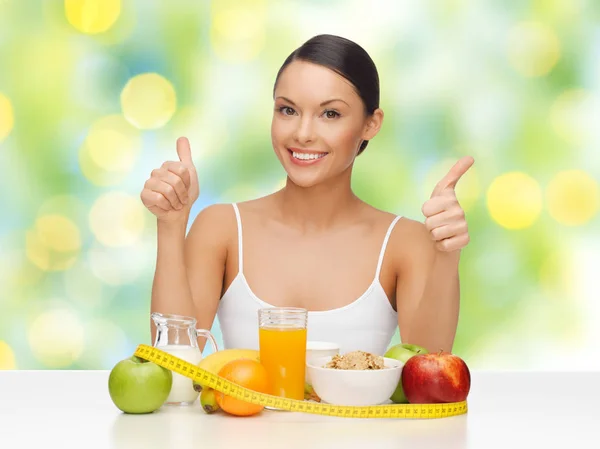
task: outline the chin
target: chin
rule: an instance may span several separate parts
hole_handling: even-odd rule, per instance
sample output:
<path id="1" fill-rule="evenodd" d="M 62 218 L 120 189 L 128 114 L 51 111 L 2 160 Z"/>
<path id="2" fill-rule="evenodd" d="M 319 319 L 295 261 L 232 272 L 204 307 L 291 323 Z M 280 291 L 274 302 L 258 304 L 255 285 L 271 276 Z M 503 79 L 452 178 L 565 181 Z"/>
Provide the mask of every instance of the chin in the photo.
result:
<path id="1" fill-rule="evenodd" d="M 322 170 L 315 170 L 316 167 L 304 167 L 296 165 L 290 160 L 290 156 L 288 150 L 285 150 L 281 152 L 277 151 L 276 154 L 290 181 L 296 186 L 304 188 L 309 188 L 319 184 L 324 181 Z"/>
<path id="2" fill-rule="evenodd" d="M 295 185 L 302 188 L 310 188 L 320 184 L 325 180 L 320 176 L 308 176 L 308 174 L 301 174 L 293 173 L 293 171 L 287 171 L 287 174 L 290 181 Z"/>

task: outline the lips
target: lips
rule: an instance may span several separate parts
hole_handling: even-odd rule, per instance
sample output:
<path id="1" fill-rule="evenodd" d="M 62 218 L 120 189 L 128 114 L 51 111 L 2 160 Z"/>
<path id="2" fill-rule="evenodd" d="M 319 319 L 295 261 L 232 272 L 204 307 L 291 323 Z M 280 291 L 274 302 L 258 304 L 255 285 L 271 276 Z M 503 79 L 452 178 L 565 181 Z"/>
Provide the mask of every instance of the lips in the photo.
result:
<path id="1" fill-rule="evenodd" d="M 294 148 L 289 148 L 288 150 L 291 160 L 294 164 L 302 166 L 313 165 L 321 161 L 328 156 L 328 152 L 320 152 L 312 150 L 306 150 Z"/>

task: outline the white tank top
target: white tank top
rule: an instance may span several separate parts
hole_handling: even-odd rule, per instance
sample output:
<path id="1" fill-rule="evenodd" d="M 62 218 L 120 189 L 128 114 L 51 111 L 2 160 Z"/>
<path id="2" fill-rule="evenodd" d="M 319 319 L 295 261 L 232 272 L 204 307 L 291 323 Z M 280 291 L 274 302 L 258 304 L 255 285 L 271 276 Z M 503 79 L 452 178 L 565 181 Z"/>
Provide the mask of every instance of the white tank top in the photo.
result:
<path id="1" fill-rule="evenodd" d="M 383 241 L 378 261 L 375 277 L 370 285 L 362 295 L 351 303 L 345 306 L 324 311 L 309 311 L 307 322 L 307 339 L 338 343 L 342 354 L 356 350 L 360 350 L 380 355 L 385 353 L 398 326 L 397 313 L 392 307 L 379 279 L 383 259 L 389 237 L 394 226 L 401 217 L 397 216 L 390 225 Z M 249 286 L 243 271 L 243 250 L 242 223 L 237 203 L 233 205 L 237 221 L 239 262 L 238 273 L 220 301 L 217 314 L 225 348 L 240 348 L 259 349 L 258 336 L 258 309 L 274 307 L 257 297 Z"/>

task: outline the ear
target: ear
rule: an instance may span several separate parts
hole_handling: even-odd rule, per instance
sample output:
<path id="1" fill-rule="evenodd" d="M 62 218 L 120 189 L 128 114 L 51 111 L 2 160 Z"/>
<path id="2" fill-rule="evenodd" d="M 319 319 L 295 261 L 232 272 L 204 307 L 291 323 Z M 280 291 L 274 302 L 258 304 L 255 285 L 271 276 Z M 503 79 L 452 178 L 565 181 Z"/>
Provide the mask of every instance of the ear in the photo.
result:
<path id="1" fill-rule="evenodd" d="M 370 140 L 374 138 L 378 133 L 381 128 L 383 122 L 384 114 L 382 109 L 378 108 L 373 113 L 368 119 L 367 123 L 364 129 L 362 137 L 363 140 Z"/>

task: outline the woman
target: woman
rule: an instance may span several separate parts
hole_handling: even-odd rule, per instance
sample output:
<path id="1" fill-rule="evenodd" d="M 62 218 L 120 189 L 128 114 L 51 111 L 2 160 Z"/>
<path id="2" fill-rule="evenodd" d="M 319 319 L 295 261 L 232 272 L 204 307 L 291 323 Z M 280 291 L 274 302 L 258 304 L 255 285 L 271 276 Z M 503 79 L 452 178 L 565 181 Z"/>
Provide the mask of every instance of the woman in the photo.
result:
<path id="1" fill-rule="evenodd" d="M 309 311 L 308 340 L 337 341 L 343 353 L 357 349 L 383 355 L 398 325 L 402 342 L 420 345 L 431 351 L 451 351 L 457 327 L 459 307 L 459 254 L 469 241 L 467 224 L 454 192 L 455 184 L 474 162 L 472 158 L 462 158 L 436 186 L 430 199 L 423 205 L 424 223 L 376 209 L 358 198 L 351 189 L 351 172 L 356 159 L 379 132 L 385 115 L 379 107 L 379 83 L 377 69 L 368 54 L 357 44 L 338 36 L 320 35 L 307 41 L 287 58 L 276 77 L 274 89 L 274 111 L 271 130 L 273 150 L 287 173 L 286 187 L 267 196 L 237 204 L 213 204 L 199 213 L 185 238 L 190 209 L 200 192 L 189 143 L 184 137 L 177 140 L 178 161 L 166 162 L 152 173 L 141 194 L 142 202 L 158 219 L 158 253 L 150 310 L 195 316 L 200 327 L 210 329 L 217 315 L 226 347 L 258 347 L 257 309 L 269 306 L 303 307 Z"/>

